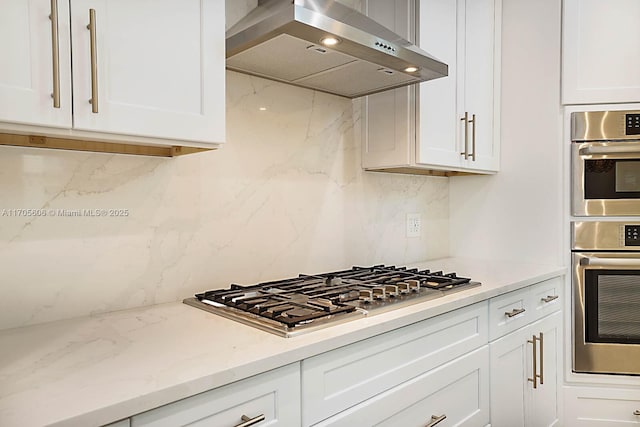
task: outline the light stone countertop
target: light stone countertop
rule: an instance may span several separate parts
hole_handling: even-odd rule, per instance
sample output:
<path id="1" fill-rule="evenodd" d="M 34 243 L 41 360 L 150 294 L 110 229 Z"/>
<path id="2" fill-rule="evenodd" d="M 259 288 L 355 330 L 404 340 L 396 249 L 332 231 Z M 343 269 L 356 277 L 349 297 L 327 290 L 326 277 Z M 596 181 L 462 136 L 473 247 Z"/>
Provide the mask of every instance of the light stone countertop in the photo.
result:
<path id="1" fill-rule="evenodd" d="M 88 426 L 106 424 L 217 387 L 339 347 L 557 276 L 566 274 L 566 267 L 447 258 L 413 265 L 417 267 L 457 272 L 460 276 L 483 282 L 481 286 L 462 291 L 440 298 L 326 328 L 291 338 L 283 338 L 180 303 L 171 303 L 0 331 L 0 427 L 53 425 L 68 426 Z"/>

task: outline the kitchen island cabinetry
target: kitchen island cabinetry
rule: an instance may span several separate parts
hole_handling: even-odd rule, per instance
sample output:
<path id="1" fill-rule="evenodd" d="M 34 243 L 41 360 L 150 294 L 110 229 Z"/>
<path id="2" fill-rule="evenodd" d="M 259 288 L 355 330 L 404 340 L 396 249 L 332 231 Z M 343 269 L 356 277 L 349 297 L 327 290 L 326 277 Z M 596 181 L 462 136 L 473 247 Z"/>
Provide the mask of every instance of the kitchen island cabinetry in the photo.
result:
<path id="1" fill-rule="evenodd" d="M 491 384 L 491 406 L 492 426 L 498 427 L 525 426 L 551 426 L 558 425 L 560 416 L 559 403 L 561 374 L 562 324 L 561 302 L 562 298 L 562 279 L 554 279 L 492 299 L 490 303 L 491 333 L 492 340 L 489 345 L 491 356 L 490 360 Z"/>
<path id="2" fill-rule="evenodd" d="M 25 134 L 44 135 L 58 138 L 121 142 L 166 146 L 178 145 L 211 148 L 224 141 L 225 132 L 224 19 L 224 0 L 154 1 L 152 7 L 148 2 L 119 0 L 8 0 L 0 5 L 0 33 L 6 41 L 1 48 L 3 65 L 0 69 L 0 132 L 7 134 Z"/>
<path id="3" fill-rule="evenodd" d="M 411 1 L 397 3 L 393 13 L 378 4 L 387 2 L 368 0 L 367 13 L 412 41 L 416 32 L 419 46 L 449 65 L 449 76 L 409 87 L 370 96 L 365 101 L 363 116 L 363 167 L 368 170 L 410 173 L 440 174 L 445 175 L 457 172 L 493 173 L 499 170 L 499 132 L 501 0 L 419 0 L 417 6 Z M 418 10 L 416 22 L 410 18 L 415 16 L 414 10 Z M 399 19 L 400 12 L 409 14 Z"/>
<path id="4" fill-rule="evenodd" d="M 618 0 L 614 3 L 608 0 L 564 0 L 563 4 L 562 91 L 562 104 L 583 104 L 640 102 L 640 50 L 637 45 L 640 38 L 640 26 L 637 25 L 640 18 L 640 2 L 633 0 Z"/>
<path id="5" fill-rule="evenodd" d="M 131 427 L 171 427 L 187 425 L 194 426 L 221 426 L 252 425 L 289 427 L 299 425 L 300 419 L 300 370 L 298 362 L 280 368 L 166 405 L 135 416 L 131 418 Z"/>

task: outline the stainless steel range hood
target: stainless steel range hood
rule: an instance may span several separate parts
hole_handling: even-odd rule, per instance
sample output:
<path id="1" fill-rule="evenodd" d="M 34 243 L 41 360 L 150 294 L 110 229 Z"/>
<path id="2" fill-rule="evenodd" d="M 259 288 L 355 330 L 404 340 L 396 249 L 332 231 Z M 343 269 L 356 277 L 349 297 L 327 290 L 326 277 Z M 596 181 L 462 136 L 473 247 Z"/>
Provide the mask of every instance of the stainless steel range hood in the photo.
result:
<path id="1" fill-rule="evenodd" d="M 228 31 L 226 37 L 226 65 L 228 69 L 351 98 L 358 97 L 419 82 L 447 76 L 448 66 L 373 20 L 356 11 L 333 0 L 260 0 L 257 7 Z M 327 45 L 333 39 L 338 44 Z"/>

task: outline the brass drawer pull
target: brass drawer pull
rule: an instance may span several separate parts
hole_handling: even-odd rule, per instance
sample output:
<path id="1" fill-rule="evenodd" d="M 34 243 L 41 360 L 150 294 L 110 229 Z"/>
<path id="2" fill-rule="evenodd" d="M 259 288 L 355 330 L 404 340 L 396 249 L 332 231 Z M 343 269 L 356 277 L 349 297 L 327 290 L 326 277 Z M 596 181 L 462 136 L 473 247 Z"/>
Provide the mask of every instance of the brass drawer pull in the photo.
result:
<path id="1" fill-rule="evenodd" d="M 96 13 L 95 9 L 89 9 L 89 24 L 87 28 L 90 32 L 90 45 L 91 67 L 91 89 L 92 97 L 89 101 L 92 106 L 92 113 L 98 113 L 98 85 L 97 78 L 98 80 L 97 59 L 97 46 L 96 23 Z"/>
<path id="2" fill-rule="evenodd" d="M 511 318 L 525 312 L 526 310 L 525 308 L 522 308 L 518 309 L 514 309 L 510 312 L 505 312 L 505 315 L 510 318 Z"/>
<path id="3" fill-rule="evenodd" d="M 469 154 L 468 150 L 469 146 L 468 129 L 469 120 L 469 116 L 468 112 L 465 112 L 464 118 L 459 119 L 464 122 L 464 129 L 465 127 L 464 136 L 464 152 L 461 152 L 460 155 L 464 156 L 465 161 L 469 158 Z"/>
<path id="4" fill-rule="evenodd" d="M 533 389 L 537 389 L 539 375 L 537 371 L 537 360 L 536 343 L 539 338 L 533 335 L 531 340 L 527 340 L 527 343 L 532 343 L 532 357 L 533 373 L 532 378 L 527 378 L 528 381 L 533 383 Z"/>
<path id="5" fill-rule="evenodd" d="M 472 118 L 469 122 L 472 123 L 472 152 L 470 156 L 475 163 L 476 159 L 476 115 L 474 114 L 473 113 Z"/>
<path id="6" fill-rule="evenodd" d="M 444 414 L 440 416 L 432 415 L 430 422 L 424 427 L 433 427 L 435 426 L 447 418 L 446 415 L 447 414 Z"/>
<path id="7" fill-rule="evenodd" d="M 236 427 L 248 427 L 256 424 L 266 419 L 264 414 L 261 414 L 253 418 L 249 418 L 248 416 L 244 415 L 241 416 L 242 423 L 235 426 Z"/>
<path id="8" fill-rule="evenodd" d="M 57 0 L 51 0 L 50 6 L 51 10 L 49 17 L 51 21 L 52 56 L 53 87 L 52 95 L 54 108 L 60 108 L 60 82 L 59 59 L 59 43 L 58 20 L 58 13 Z"/>
<path id="9" fill-rule="evenodd" d="M 541 298 L 541 301 L 545 302 L 543 303 L 548 303 L 555 300 L 559 298 L 559 296 L 558 295 L 554 295 L 552 296 L 548 296 L 544 298 Z"/>

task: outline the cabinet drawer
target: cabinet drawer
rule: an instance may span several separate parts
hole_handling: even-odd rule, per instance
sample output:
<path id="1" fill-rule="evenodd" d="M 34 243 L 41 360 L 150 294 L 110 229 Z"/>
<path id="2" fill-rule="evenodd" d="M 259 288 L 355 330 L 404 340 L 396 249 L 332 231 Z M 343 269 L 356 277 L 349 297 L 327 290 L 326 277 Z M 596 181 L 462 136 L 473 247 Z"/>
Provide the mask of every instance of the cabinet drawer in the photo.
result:
<path id="1" fill-rule="evenodd" d="M 531 305 L 535 320 L 540 319 L 545 316 L 561 309 L 563 304 L 563 293 L 564 277 L 557 277 L 537 284 L 530 287 Z"/>
<path id="2" fill-rule="evenodd" d="M 209 391 L 140 414 L 131 418 L 131 427 L 172 427 L 188 425 L 193 426 L 233 426 L 243 423 L 242 416 L 250 418 L 264 415 L 264 420 L 260 426 L 294 426 L 300 424 L 300 385 L 299 364 L 295 363 Z"/>
<path id="3" fill-rule="evenodd" d="M 390 426 L 426 426 L 437 418 L 445 416 L 443 426 L 463 425 L 468 426 L 486 426 L 489 422 L 488 346 L 484 347 L 413 379 L 324 421 L 315 426 L 343 426 L 347 427 L 363 425 Z"/>
<path id="4" fill-rule="evenodd" d="M 490 299 L 489 304 L 489 339 L 492 341 L 533 321 L 533 314 L 528 304 L 528 288 L 524 288 Z"/>
<path id="5" fill-rule="evenodd" d="M 487 303 L 482 302 L 341 348 L 304 360 L 302 364 L 302 389 L 303 425 L 309 426 L 392 388 L 440 365 L 480 347 L 488 342 Z"/>
<path id="6" fill-rule="evenodd" d="M 558 310 L 562 309 L 563 299 L 563 277 L 557 277 L 493 298 L 489 302 L 489 339 L 492 341 Z"/>
<path id="7" fill-rule="evenodd" d="M 624 389 L 595 388 L 565 387 L 565 401 L 566 413 L 565 418 L 567 425 L 581 427 L 640 426 L 640 390 Z"/>

